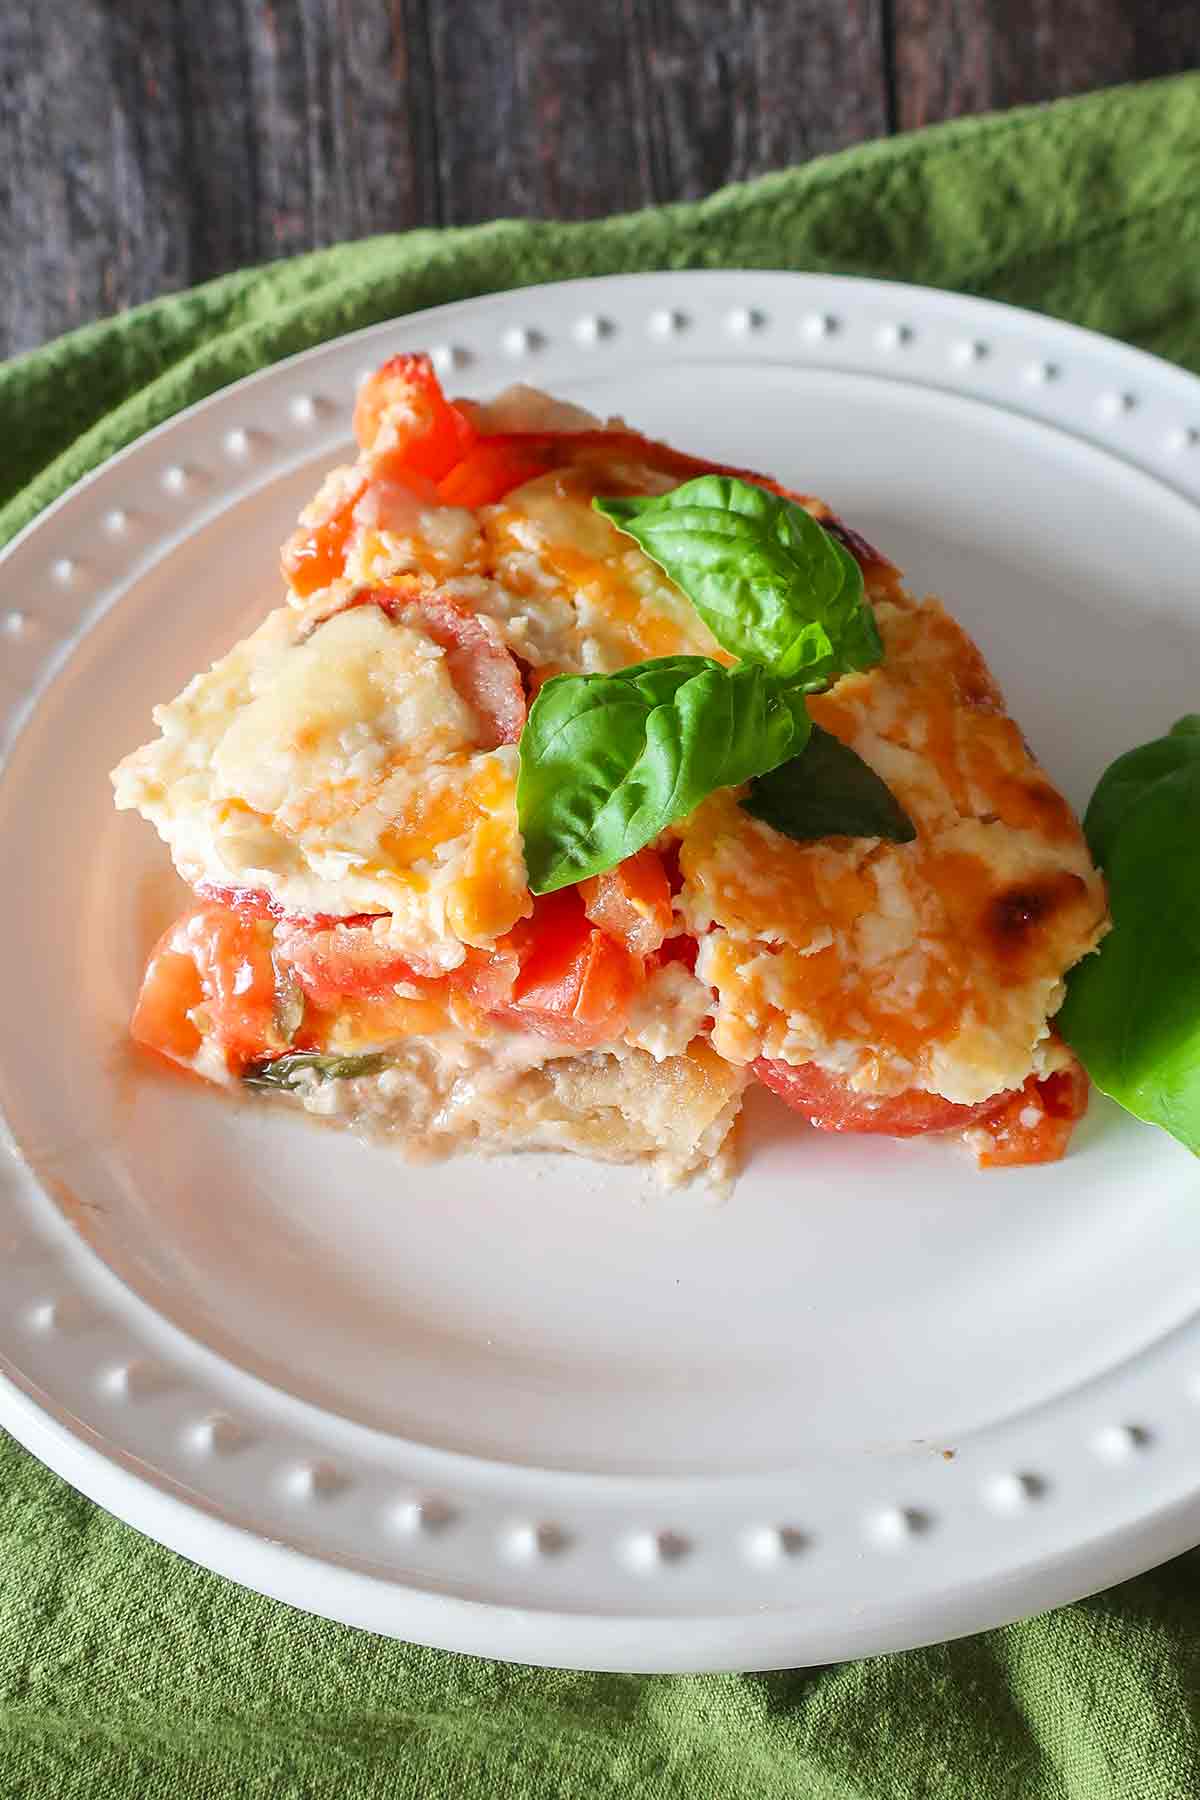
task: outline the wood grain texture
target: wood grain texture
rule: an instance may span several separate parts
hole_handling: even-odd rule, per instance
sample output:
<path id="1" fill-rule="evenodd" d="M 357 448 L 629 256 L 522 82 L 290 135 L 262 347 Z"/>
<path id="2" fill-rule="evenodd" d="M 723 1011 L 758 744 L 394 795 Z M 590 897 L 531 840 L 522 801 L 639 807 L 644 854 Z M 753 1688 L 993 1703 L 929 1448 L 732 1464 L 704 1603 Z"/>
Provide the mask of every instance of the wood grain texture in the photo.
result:
<path id="1" fill-rule="evenodd" d="M 521 214 L 578 218 L 683 198 L 904 126 L 1200 64 L 1200 4 L 1195 0 L 598 0 L 570 6 L 541 0 L 7 0 L 0 11 L 0 353 L 9 354 L 90 319 L 243 265 L 374 232 Z"/>
<path id="2" fill-rule="evenodd" d="M 584 8 L 545 4 L 545 0 L 459 0 L 430 6 L 430 47 L 438 147 L 437 165 L 444 219 L 457 225 L 503 216 L 551 215 L 575 219 L 642 205 L 652 197 L 629 110 L 633 73 L 627 8 L 604 2 Z"/>
<path id="3" fill-rule="evenodd" d="M 795 0 L 790 4 L 763 5 L 750 0 L 716 4 L 711 0 L 646 0 L 630 9 L 637 41 L 638 101 L 655 199 L 695 198 L 730 180 L 739 180 L 885 133 L 888 127 L 883 0 Z"/>
<path id="4" fill-rule="evenodd" d="M 764 5 L 748 0 L 630 0 L 591 9 L 548 7 L 541 1 L 462 0 L 433 8 L 432 35 L 439 141 L 439 172 L 447 220 L 462 223 L 508 214 L 576 218 L 699 195 L 717 187 L 885 131 L 881 0 L 805 0 Z"/>
<path id="5" fill-rule="evenodd" d="M 1200 7 L 1195 0 L 891 0 L 897 125 L 906 130 L 947 118 L 1058 98 L 1125 81 L 1172 73 L 1200 64 Z"/>

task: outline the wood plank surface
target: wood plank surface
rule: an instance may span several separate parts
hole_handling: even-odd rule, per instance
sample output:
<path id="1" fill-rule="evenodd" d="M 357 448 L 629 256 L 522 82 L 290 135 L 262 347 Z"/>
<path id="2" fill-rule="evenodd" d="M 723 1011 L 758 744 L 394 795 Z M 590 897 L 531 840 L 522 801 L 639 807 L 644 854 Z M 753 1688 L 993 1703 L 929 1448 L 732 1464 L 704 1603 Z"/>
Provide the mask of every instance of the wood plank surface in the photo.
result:
<path id="1" fill-rule="evenodd" d="M 897 127 L 905 130 L 953 117 L 1063 97 L 1122 82 L 1176 72 L 1200 64 L 1200 7 L 1195 0 L 891 0 Z"/>
<path id="2" fill-rule="evenodd" d="M 1200 4 L 1195 0 L 593 0 L 589 6 L 535 0 L 9 0 L 0 10 L 0 354 L 10 354 L 91 319 L 242 265 L 380 231 L 518 214 L 581 218 L 697 194 L 895 129 L 1200 64 Z"/>

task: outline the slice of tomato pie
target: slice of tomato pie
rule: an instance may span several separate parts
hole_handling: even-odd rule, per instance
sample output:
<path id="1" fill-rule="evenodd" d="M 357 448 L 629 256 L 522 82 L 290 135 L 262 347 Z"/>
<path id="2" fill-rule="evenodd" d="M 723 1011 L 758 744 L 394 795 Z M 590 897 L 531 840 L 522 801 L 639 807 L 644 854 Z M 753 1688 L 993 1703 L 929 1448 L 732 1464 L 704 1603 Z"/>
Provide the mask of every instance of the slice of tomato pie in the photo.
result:
<path id="1" fill-rule="evenodd" d="M 1052 1030 L 1066 972 L 1106 930 L 1105 892 L 1072 812 L 1027 749 L 975 645 L 936 600 L 915 601 L 894 567 L 812 498 L 789 495 L 767 478 L 710 464 L 525 389 L 484 405 L 447 402 L 425 357 L 397 356 L 364 385 L 356 409 L 357 461 L 332 471 L 282 550 L 287 602 L 154 716 L 160 735 L 115 770 L 117 806 L 138 809 L 162 835 L 194 900 L 153 951 L 132 1021 L 135 1039 L 209 1079 L 246 1085 L 389 1136 L 413 1155 L 459 1147 L 564 1149 L 613 1160 L 652 1159 L 668 1178 L 725 1170 L 746 1083 L 759 1080 L 815 1125 L 840 1131 L 959 1134 L 986 1164 L 1061 1156 L 1086 1100 L 1086 1080 Z M 671 577 L 671 555 L 641 528 L 662 501 L 691 530 L 712 517 L 683 509 L 691 496 L 734 509 L 719 527 L 777 533 L 798 544 L 796 513 L 834 559 L 811 578 L 822 620 L 784 644 L 771 579 L 739 571 L 724 548 L 693 588 Z M 538 745 L 566 742 L 537 723 L 568 700 L 593 710 L 581 742 L 600 746 L 539 790 L 566 820 L 558 872 L 546 873 L 530 768 Z M 662 701 L 679 780 L 654 813 L 644 765 L 618 769 L 624 685 Z M 839 813 L 837 792 L 822 793 L 818 741 L 883 794 L 902 831 Z M 759 778 L 808 783 L 825 825 L 800 829 L 771 811 Z M 844 576 L 860 600 L 853 616 L 828 596 Z M 874 647 L 837 659 L 838 630 Z"/>

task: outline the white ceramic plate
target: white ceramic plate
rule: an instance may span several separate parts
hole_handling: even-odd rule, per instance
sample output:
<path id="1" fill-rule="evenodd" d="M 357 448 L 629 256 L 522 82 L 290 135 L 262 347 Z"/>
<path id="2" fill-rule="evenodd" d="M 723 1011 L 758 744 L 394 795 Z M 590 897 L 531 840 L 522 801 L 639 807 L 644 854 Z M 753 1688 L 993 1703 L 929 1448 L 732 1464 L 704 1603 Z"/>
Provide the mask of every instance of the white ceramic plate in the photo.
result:
<path id="1" fill-rule="evenodd" d="M 0 569 L 0 691 L 11 745 L 0 785 L 0 1091 L 11 1137 L 0 1164 L 0 1420 L 49 1464 L 126 1521 L 235 1580 L 345 1621 L 433 1644 L 548 1664 L 650 1670 L 783 1666 L 903 1647 L 985 1627 L 1112 1582 L 1200 1540 L 1200 1169 L 1180 1147 L 1097 1100 L 1064 1165 L 979 1175 L 949 1146 L 820 1137 L 762 1097 L 745 1176 L 728 1204 L 653 1192 L 638 1176 L 553 1158 L 458 1162 L 422 1171 L 309 1124 L 163 1075 L 128 1051 L 124 1031 L 145 950 L 180 898 L 151 829 L 111 810 L 107 769 L 149 731 L 149 712 L 276 602 L 276 548 L 320 472 L 344 450 L 356 376 L 395 349 L 431 346 L 451 388 L 482 394 L 525 378 L 708 454 L 819 492 L 906 568 L 915 587 L 940 590 L 981 643 L 1030 739 L 1077 804 L 1111 756 L 1200 704 L 1200 382 L 1114 343 L 1016 310 L 896 285 L 783 274 L 697 273 L 569 283 L 444 307 L 322 347 L 223 392 L 140 441 L 55 505 L 10 549 Z"/>

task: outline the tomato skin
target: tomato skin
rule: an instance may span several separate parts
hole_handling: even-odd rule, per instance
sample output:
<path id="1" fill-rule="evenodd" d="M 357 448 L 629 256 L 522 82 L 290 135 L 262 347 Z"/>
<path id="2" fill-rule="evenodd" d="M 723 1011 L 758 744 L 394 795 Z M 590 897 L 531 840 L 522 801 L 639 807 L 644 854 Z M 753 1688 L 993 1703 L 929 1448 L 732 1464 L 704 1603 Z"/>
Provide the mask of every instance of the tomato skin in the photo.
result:
<path id="1" fill-rule="evenodd" d="M 499 502 L 507 493 L 544 472 L 548 465 L 545 455 L 534 445 L 524 446 L 508 437 L 481 438 L 462 461 L 449 471 L 438 483 L 438 498 L 445 504 L 473 509 Z"/>
<path id="2" fill-rule="evenodd" d="M 1041 1078 L 1031 1075 L 1022 1088 L 1006 1098 L 1005 1104 L 986 1118 L 980 1128 L 990 1142 L 977 1150 L 977 1160 L 981 1168 L 1030 1165 L 1058 1161 L 1065 1153 L 1076 1124 L 1087 1112 L 1090 1084 L 1082 1066 L 1073 1058 L 1070 1066 Z"/>
<path id="3" fill-rule="evenodd" d="M 175 1061 L 189 1065 L 201 1047 L 201 1034 L 188 1016 L 189 1012 L 202 1004 L 204 996 L 200 973 L 189 950 L 175 947 L 177 927 L 172 927 L 157 943 L 147 963 L 131 1022 L 130 1031 L 134 1041 Z"/>
<path id="4" fill-rule="evenodd" d="M 323 521 L 312 527 L 299 526 L 282 547 L 281 562 L 283 576 L 297 594 L 305 598 L 333 582 L 344 570 L 347 543 L 354 527 L 353 513 L 366 488 L 366 479 L 361 476 Z"/>
<path id="5" fill-rule="evenodd" d="M 373 474 L 401 482 L 410 475 L 437 483 L 469 454 L 477 435 L 465 414 L 446 399 L 428 355 L 404 354 L 393 357 L 366 380 L 359 392 L 354 413 L 354 431 L 361 448 L 370 457 Z"/>
<path id="6" fill-rule="evenodd" d="M 877 1134 L 906 1138 L 937 1132 L 960 1130 L 986 1117 L 1010 1098 L 1006 1093 L 974 1105 L 959 1105 L 919 1089 L 884 1098 L 856 1094 L 842 1078 L 811 1063 L 797 1066 L 760 1058 L 752 1066 L 757 1077 L 791 1107 L 805 1115 L 813 1126 L 822 1130 Z"/>
<path id="7" fill-rule="evenodd" d="M 670 885 L 663 860 L 648 846 L 601 875 L 580 882 L 579 889 L 588 919 L 635 954 L 645 956 L 660 949 L 673 923 Z"/>
<path id="8" fill-rule="evenodd" d="M 645 963 L 588 921 L 578 890 L 567 889 L 536 898 L 532 917 L 521 922 L 487 957 L 469 957 L 466 964 L 451 975 L 451 984 L 467 994 L 489 1017 L 512 1028 L 528 1030 L 580 1050 L 620 1037 L 633 999 L 645 980 Z"/>
<path id="9" fill-rule="evenodd" d="M 207 1033 L 224 1051 L 229 1066 L 236 1071 L 257 1057 L 286 1048 L 275 1021 L 275 973 L 271 955 L 271 932 L 267 923 L 226 908 L 203 903 L 189 909 L 163 934 L 149 961 L 130 1027 L 135 1040 L 176 1060 L 189 1061 L 200 1047 L 201 1033 L 187 1016 L 191 1008 L 202 1007 L 210 1025 Z"/>

